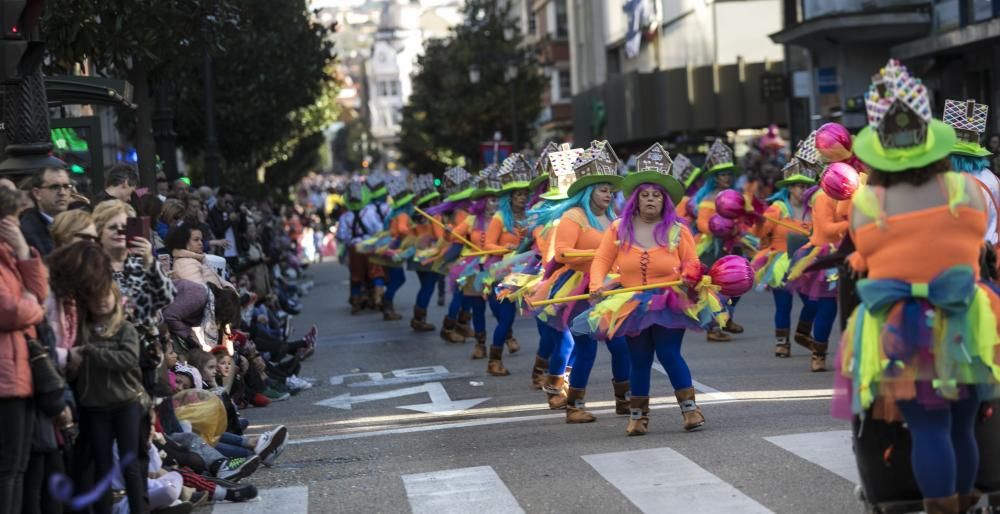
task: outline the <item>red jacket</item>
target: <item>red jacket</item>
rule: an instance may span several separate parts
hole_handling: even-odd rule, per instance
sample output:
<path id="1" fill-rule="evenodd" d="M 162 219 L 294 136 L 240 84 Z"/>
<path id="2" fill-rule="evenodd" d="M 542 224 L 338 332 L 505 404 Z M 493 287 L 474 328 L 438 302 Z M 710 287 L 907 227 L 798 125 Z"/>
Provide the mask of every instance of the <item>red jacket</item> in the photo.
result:
<path id="1" fill-rule="evenodd" d="M 22 261 L 16 259 L 10 247 L 5 243 L 0 243 L 0 398 L 23 398 L 32 396 L 32 378 L 25 332 L 31 337 L 35 336 L 35 326 L 44 320 L 44 310 L 42 304 L 47 294 L 47 271 L 38 253 L 33 248 L 31 258 Z M 38 301 L 24 297 L 23 291 L 29 291 L 37 297 Z"/>

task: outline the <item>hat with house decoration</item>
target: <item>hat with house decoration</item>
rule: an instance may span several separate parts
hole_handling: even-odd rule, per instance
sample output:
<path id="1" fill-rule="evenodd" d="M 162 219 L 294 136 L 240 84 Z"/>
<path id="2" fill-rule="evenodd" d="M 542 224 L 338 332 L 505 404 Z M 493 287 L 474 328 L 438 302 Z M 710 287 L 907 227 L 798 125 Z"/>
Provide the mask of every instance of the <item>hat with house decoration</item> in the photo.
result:
<path id="1" fill-rule="evenodd" d="M 347 188 L 347 196 L 345 200 L 345 206 L 352 211 L 358 211 L 364 206 L 366 193 L 364 184 L 359 181 L 352 181 Z"/>
<path id="2" fill-rule="evenodd" d="M 798 184 L 815 185 L 826 166 L 826 162 L 819 153 L 815 145 L 816 131 L 812 131 L 808 137 L 799 144 L 793 157 L 782 169 L 783 178 L 775 183 L 775 187 L 782 188 L 791 185 Z"/>
<path id="3" fill-rule="evenodd" d="M 461 167 L 452 167 L 445 171 L 443 175 L 443 180 L 446 197 L 444 201 L 459 201 L 467 199 L 469 195 L 475 189 L 472 180 L 472 176 L 468 171 Z"/>
<path id="4" fill-rule="evenodd" d="M 610 144 L 606 141 L 593 141 L 590 146 L 579 155 L 573 165 L 575 179 L 566 192 L 567 197 L 571 197 L 592 185 L 604 183 L 617 187 L 621 185 L 622 177 L 617 174 L 621 163 Z"/>
<path id="5" fill-rule="evenodd" d="M 388 178 L 382 171 L 375 171 L 367 176 L 365 183 L 370 192 L 371 198 L 376 199 L 382 198 L 388 194 L 387 183 Z"/>
<path id="6" fill-rule="evenodd" d="M 434 183 L 434 177 L 430 174 L 421 174 L 417 176 L 414 187 L 414 190 L 416 194 L 416 205 L 419 207 L 441 196 Z"/>
<path id="7" fill-rule="evenodd" d="M 643 184 L 653 184 L 658 185 L 664 189 L 675 204 L 683 198 L 685 189 L 674 168 L 674 163 L 666 149 L 660 143 L 655 143 L 637 156 L 635 165 L 636 171 L 626 176 L 623 181 L 622 187 L 624 196 L 629 198 L 636 188 Z"/>
<path id="8" fill-rule="evenodd" d="M 676 154 L 673 159 L 672 168 L 672 173 L 682 184 L 686 188 L 690 187 L 692 183 L 700 172 L 700 168 L 697 168 L 689 158 L 682 154 Z"/>
<path id="9" fill-rule="evenodd" d="M 548 153 L 544 164 L 549 180 L 549 190 L 540 197 L 546 200 L 560 200 L 568 198 L 567 192 L 569 188 L 576 180 L 574 165 L 577 159 L 585 150 L 578 148 L 571 148 L 569 143 L 563 143 L 558 150 Z"/>
<path id="10" fill-rule="evenodd" d="M 951 153 L 964 156 L 981 158 L 993 155 L 980 144 L 982 134 L 986 132 L 989 106 L 985 104 L 978 103 L 971 99 L 963 101 L 946 99 L 942 119 L 955 130 L 957 139 Z"/>
<path id="11" fill-rule="evenodd" d="M 511 153 L 501 164 L 497 171 L 496 175 L 502 185 L 501 188 L 504 192 L 520 189 L 526 189 L 530 187 L 531 179 L 531 167 L 523 155 L 519 153 Z"/>
<path id="12" fill-rule="evenodd" d="M 548 182 L 549 178 L 545 164 L 548 153 L 552 152 L 559 151 L 559 146 L 553 142 L 549 142 L 541 152 L 541 154 L 532 167 L 532 177 L 529 188 L 533 191 L 539 187 L 543 183 Z"/>
<path id="13" fill-rule="evenodd" d="M 868 125 L 856 136 L 853 147 L 858 158 L 873 169 L 884 172 L 899 172 L 923 167 L 949 156 L 957 139 L 954 129 L 946 123 L 932 118 L 929 95 L 926 86 L 917 78 L 911 76 L 906 68 L 897 60 L 892 59 L 874 76 L 865 97 Z"/>
<path id="14" fill-rule="evenodd" d="M 498 168 L 493 165 L 489 165 L 480 171 L 478 176 L 479 180 L 476 190 L 470 195 L 470 199 L 477 199 L 489 196 L 493 196 L 499 194 L 502 189 L 502 184 L 497 176 Z"/>
<path id="15" fill-rule="evenodd" d="M 406 179 L 402 176 L 389 176 L 386 181 L 386 189 L 392 201 L 392 207 L 397 208 L 402 207 L 411 201 L 414 197 L 410 187 L 407 183 Z"/>
<path id="16" fill-rule="evenodd" d="M 732 149 L 720 139 L 716 139 L 711 146 L 707 154 L 703 168 L 703 174 L 708 175 L 728 171 L 736 172 L 736 167 L 734 163 L 734 154 Z"/>

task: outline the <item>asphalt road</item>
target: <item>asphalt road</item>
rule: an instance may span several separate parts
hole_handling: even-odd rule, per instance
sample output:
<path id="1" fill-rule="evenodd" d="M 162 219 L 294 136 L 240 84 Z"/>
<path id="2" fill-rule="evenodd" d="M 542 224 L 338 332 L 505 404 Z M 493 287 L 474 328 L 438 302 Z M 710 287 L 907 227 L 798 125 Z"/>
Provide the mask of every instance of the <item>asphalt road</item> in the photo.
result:
<path id="1" fill-rule="evenodd" d="M 249 480 L 261 489 L 261 499 L 251 504 L 216 506 L 214 512 L 340 512 L 433 514 L 507 512 L 716 512 L 839 513 L 864 511 L 853 493 L 856 476 L 847 423 L 829 417 L 832 373 L 810 373 L 808 352 L 794 345 L 792 359 L 773 358 L 772 300 L 767 293 L 749 293 L 740 304 L 736 317 L 748 330 L 730 343 L 707 343 L 702 334 L 688 333 L 683 351 L 692 370 L 707 425 L 701 432 L 685 433 L 667 377 L 654 370 L 650 432 L 646 437 L 625 437 L 626 418 L 614 415 L 609 354 L 601 348 L 588 388 L 588 406 L 599 418 L 594 424 L 566 425 L 563 412 L 548 410 L 543 393 L 528 386 L 538 336 L 532 319 L 518 319 L 514 328 L 523 350 L 505 358 L 511 377 L 488 377 L 485 360 L 469 360 L 472 344 L 454 345 L 441 341 L 436 333 L 412 333 L 408 323 L 418 281 L 412 273 L 395 300 L 403 321 L 385 322 L 373 311 L 351 317 L 347 303 L 347 272 L 336 263 L 326 263 L 311 268 L 316 285 L 295 325 L 300 334 L 316 323 L 320 333 L 316 355 L 305 364 L 302 376 L 318 380 L 317 386 L 281 403 L 243 413 L 251 422 L 251 433 L 285 423 L 292 439 L 275 468 L 261 470 Z M 429 320 L 439 325 L 445 309 L 432 302 Z"/>

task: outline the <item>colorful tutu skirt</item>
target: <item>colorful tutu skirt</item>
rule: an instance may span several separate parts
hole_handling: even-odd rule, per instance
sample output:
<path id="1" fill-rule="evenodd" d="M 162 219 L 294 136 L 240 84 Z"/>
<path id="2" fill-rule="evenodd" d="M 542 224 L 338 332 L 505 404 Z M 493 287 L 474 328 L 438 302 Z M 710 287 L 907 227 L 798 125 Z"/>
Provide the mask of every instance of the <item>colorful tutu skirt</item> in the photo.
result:
<path id="1" fill-rule="evenodd" d="M 536 301 L 559 298 L 584 294 L 588 292 L 589 280 L 589 273 L 574 270 L 567 266 L 562 266 L 543 280 L 539 282 L 531 296 L 532 301 Z M 587 299 L 568 302 L 551 304 L 535 308 L 531 314 L 556 330 L 561 332 L 569 328 L 574 318 L 591 307 Z"/>
<path id="2" fill-rule="evenodd" d="M 470 296 L 487 296 L 492 293 L 487 283 L 492 281 L 489 271 L 490 266 L 500 261 L 500 257 L 490 256 L 473 256 L 460 258 L 449 274 L 449 278 L 457 285 L 454 292 Z"/>
<path id="3" fill-rule="evenodd" d="M 542 278 L 541 258 L 534 252 L 529 251 L 506 258 L 492 267 L 490 272 L 497 282 L 493 289 L 498 301 L 510 301 L 516 304 L 522 314 L 526 313 L 525 299 L 535 288 Z"/>
<path id="4" fill-rule="evenodd" d="M 768 250 L 761 250 L 750 263 L 755 272 L 755 286 L 758 290 L 771 289 L 785 289 L 785 277 L 789 267 L 789 258 L 786 251 Z"/>
<path id="5" fill-rule="evenodd" d="M 870 413 L 875 418 L 890 421 L 903 420 L 895 402 L 916 400 L 927 408 L 945 408 L 951 402 L 967 396 L 973 388 L 981 401 L 1000 398 L 1000 362 L 997 350 L 1000 340 L 997 322 L 1000 311 L 1000 298 L 990 285 L 976 283 L 970 267 L 948 269 L 929 284 L 911 284 L 896 280 L 860 280 L 857 288 L 863 302 L 849 319 L 835 362 L 835 384 L 832 411 L 837 418 Z"/>
<path id="6" fill-rule="evenodd" d="M 800 293 L 812 299 L 837 297 L 839 272 L 836 267 L 806 272 L 805 269 L 814 263 L 820 258 L 829 255 L 837 249 L 834 245 L 813 246 L 812 244 L 806 244 L 796 251 L 790 260 L 785 279 L 789 290 Z"/>
<path id="7" fill-rule="evenodd" d="M 429 263 L 425 264 L 423 259 L 418 257 L 420 252 L 428 249 L 434 251 L 438 250 L 437 240 L 432 234 L 413 238 L 402 254 L 407 264 L 407 268 L 412 271 L 423 272 L 429 271 L 436 272 L 441 272 L 433 268 L 433 260 Z"/>
<path id="8" fill-rule="evenodd" d="M 598 340 L 607 341 L 620 336 L 634 336 L 655 325 L 667 328 L 701 331 L 713 323 L 724 325 L 728 322 L 729 314 L 725 305 L 726 300 L 718 294 L 717 288 L 705 282 L 690 295 L 686 288 L 676 287 L 610 295 L 575 317 L 571 323 L 573 333 L 587 334 Z"/>

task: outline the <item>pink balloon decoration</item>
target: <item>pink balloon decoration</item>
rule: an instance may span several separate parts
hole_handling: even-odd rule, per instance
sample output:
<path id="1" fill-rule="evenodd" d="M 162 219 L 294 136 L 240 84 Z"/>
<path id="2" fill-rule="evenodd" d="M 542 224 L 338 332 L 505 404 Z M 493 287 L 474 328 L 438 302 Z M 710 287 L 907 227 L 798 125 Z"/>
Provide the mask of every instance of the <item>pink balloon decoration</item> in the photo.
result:
<path id="1" fill-rule="evenodd" d="M 723 238 L 732 236 L 735 232 L 736 226 L 736 222 L 732 219 L 726 218 L 718 214 L 714 214 L 709 221 L 709 230 L 713 236 Z"/>
<path id="2" fill-rule="evenodd" d="M 720 287 L 721 294 L 728 297 L 736 297 L 745 294 L 752 288 L 754 281 L 754 273 L 749 261 L 745 257 L 730 255 L 721 258 L 710 268 L 709 273 L 713 284 Z"/>
<path id="3" fill-rule="evenodd" d="M 727 189 L 717 194 L 715 201 L 716 210 L 717 214 L 725 218 L 734 219 L 744 215 L 746 211 L 746 206 L 744 198 L 739 192 L 731 189 Z"/>
<path id="4" fill-rule="evenodd" d="M 820 186 L 828 196 L 838 201 L 851 199 L 858 187 L 860 183 L 859 173 L 849 164 L 841 162 L 836 162 L 827 166 L 826 170 L 821 179 Z"/>
<path id="5" fill-rule="evenodd" d="M 853 155 L 851 134 L 844 126 L 837 123 L 826 123 L 817 130 L 815 140 L 815 146 L 818 152 L 829 162 L 840 162 L 848 159 Z"/>

